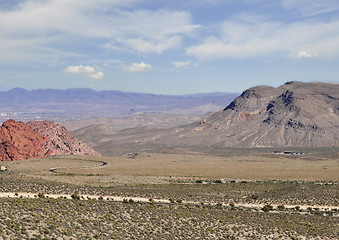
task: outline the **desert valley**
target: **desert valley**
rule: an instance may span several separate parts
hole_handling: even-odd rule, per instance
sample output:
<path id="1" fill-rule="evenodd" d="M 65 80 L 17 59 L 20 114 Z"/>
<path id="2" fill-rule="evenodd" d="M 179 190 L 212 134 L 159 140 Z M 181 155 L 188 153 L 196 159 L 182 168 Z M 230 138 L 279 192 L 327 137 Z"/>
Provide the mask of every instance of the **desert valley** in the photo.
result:
<path id="1" fill-rule="evenodd" d="M 0 202 L 1 207 L 0 230 L 0 239 L 338 239 L 339 209 L 339 84 L 290 82 L 279 87 L 259 86 L 248 89 L 237 95 L 227 94 L 195 95 L 176 97 L 152 96 L 152 100 L 147 103 L 148 95 L 138 95 L 138 105 L 130 102 L 124 107 L 117 107 L 116 115 L 106 115 L 105 109 L 109 109 L 110 104 L 118 106 L 113 93 L 107 94 L 103 100 L 99 92 L 90 93 L 102 99 L 102 109 L 96 112 L 96 118 L 84 117 L 87 110 L 84 103 L 80 109 L 84 114 L 77 118 L 67 112 L 66 107 L 62 114 L 50 115 L 49 105 L 61 106 L 56 97 L 43 101 L 29 97 L 29 106 L 40 106 L 49 118 L 37 120 L 33 114 L 14 115 L 15 107 L 31 112 L 23 107 L 28 102 L 19 98 L 35 92 L 27 91 L 17 97 L 15 103 L 6 107 L 13 120 L 4 120 L 0 130 L 1 141 Z M 73 101 L 69 99 L 68 108 L 79 107 L 82 101 L 73 97 Z M 161 97 L 163 102 L 153 100 Z M 94 104 L 88 108 L 96 109 Z"/>
<path id="2" fill-rule="evenodd" d="M 108 240 L 112 239 L 131 240 L 339 240 L 339 0 L 334 0 L 170 0 L 0 0 L 0 240 Z"/>

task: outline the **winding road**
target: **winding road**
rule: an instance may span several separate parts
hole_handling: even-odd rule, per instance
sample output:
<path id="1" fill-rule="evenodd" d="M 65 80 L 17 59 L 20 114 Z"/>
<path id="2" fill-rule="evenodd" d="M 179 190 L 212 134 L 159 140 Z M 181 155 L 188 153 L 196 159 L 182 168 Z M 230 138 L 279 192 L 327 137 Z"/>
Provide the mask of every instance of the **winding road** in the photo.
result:
<path id="1" fill-rule="evenodd" d="M 101 165 L 96 167 L 90 167 L 86 166 L 80 167 L 58 167 L 49 169 L 48 171 L 54 173 L 58 173 L 58 170 L 63 169 L 94 169 L 101 168 L 108 165 L 108 163 L 104 161 L 98 160 L 81 159 L 76 159 L 79 160 L 83 161 L 96 162 L 101 163 Z"/>

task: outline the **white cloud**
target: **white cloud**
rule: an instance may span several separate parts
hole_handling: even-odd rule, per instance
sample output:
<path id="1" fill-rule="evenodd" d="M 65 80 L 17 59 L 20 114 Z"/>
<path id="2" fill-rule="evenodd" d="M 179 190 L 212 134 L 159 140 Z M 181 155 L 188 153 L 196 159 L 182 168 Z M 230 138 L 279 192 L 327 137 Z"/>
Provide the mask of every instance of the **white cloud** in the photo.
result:
<path id="1" fill-rule="evenodd" d="M 308 58 L 313 58 L 317 56 L 319 54 L 315 53 L 310 53 L 306 51 L 300 51 L 294 56 L 293 55 L 290 57 L 295 57 L 295 58 L 299 59 Z"/>
<path id="2" fill-rule="evenodd" d="M 97 71 L 94 67 L 88 66 L 79 65 L 77 66 L 68 66 L 65 70 L 65 72 L 77 74 L 80 74 L 89 77 L 93 79 L 101 79 L 104 77 L 104 73 L 100 71 Z"/>
<path id="3" fill-rule="evenodd" d="M 149 64 L 147 64 L 143 62 L 139 63 L 132 63 L 129 68 L 125 69 L 128 71 L 135 72 L 143 72 L 150 71 L 154 68 Z"/>
<path id="4" fill-rule="evenodd" d="M 187 61 L 183 62 L 173 62 L 173 64 L 176 68 L 180 68 L 189 66 L 191 63 L 190 61 Z"/>
<path id="5" fill-rule="evenodd" d="M 222 24 L 220 35 L 219 37 L 213 36 L 207 38 L 200 44 L 186 48 L 186 53 L 203 61 L 221 58 L 233 58 L 240 59 L 244 58 L 280 56 L 293 56 L 307 57 L 304 53 L 299 54 L 300 49 L 308 49 L 307 53 L 311 53 L 311 57 L 332 57 L 339 56 L 339 21 L 325 22 L 316 21 L 312 20 L 303 22 L 287 23 L 256 21 L 252 23 L 244 22 L 240 21 L 227 21 Z"/>

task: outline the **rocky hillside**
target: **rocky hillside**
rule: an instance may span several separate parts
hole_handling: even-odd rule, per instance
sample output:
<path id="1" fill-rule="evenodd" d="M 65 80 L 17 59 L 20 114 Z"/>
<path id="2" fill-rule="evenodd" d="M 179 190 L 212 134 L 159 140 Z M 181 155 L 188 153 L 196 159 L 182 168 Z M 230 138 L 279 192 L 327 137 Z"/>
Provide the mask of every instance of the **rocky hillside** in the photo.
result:
<path id="1" fill-rule="evenodd" d="M 49 121 L 31 121 L 26 123 L 37 133 L 48 138 L 49 140 L 45 146 L 45 149 L 51 152 L 51 155 L 61 155 L 65 154 L 82 155 L 100 155 L 88 145 L 79 141 L 68 132 L 65 127 L 53 122 Z"/>
<path id="2" fill-rule="evenodd" d="M 274 146 L 285 147 L 325 147 L 339 146 L 339 84 L 315 83 L 289 82 L 277 88 L 262 86 L 251 88 L 245 91 L 222 111 L 218 112 L 203 120 L 195 127 L 195 131 L 205 133 L 216 132 L 218 136 L 214 141 L 226 146 L 253 147 L 270 147 Z"/>
<path id="3" fill-rule="evenodd" d="M 65 128 L 55 123 L 47 121 L 41 122 L 37 122 L 37 121 L 26 123 L 19 121 L 17 122 L 13 120 L 8 120 L 0 126 L 0 160 L 5 161 L 18 160 L 36 158 L 42 158 L 51 155 L 62 155 L 66 154 L 87 155 L 99 155 L 99 153 L 95 152 L 92 148 L 87 145 L 80 142 L 69 134 Z"/>

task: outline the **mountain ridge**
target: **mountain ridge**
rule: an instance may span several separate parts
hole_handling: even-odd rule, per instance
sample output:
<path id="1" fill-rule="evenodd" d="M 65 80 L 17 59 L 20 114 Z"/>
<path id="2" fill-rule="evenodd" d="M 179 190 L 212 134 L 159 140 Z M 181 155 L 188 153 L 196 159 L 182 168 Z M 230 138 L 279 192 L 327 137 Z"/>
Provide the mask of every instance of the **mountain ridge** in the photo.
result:
<path id="1" fill-rule="evenodd" d="M 88 139 L 93 138 L 97 139 L 94 148 L 100 150 L 100 152 L 110 154 L 110 149 L 114 146 L 122 149 L 127 147 L 145 149 L 168 147 L 203 147 L 224 148 L 228 147 L 245 148 L 278 147 L 339 147 L 339 84 L 292 82 L 288 82 L 277 88 L 266 86 L 258 86 L 247 89 L 230 103 L 216 112 L 196 122 L 167 129 L 148 130 L 144 128 L 137 128 L 105 135 L 105 138 L 100 140 L 100 136 L 95 136 L 95 125 L 92 132 L 89 127 L 85 130 L 93 135 L 88 136 L 80 131 L 74 134 L 81 139 Z"/>

